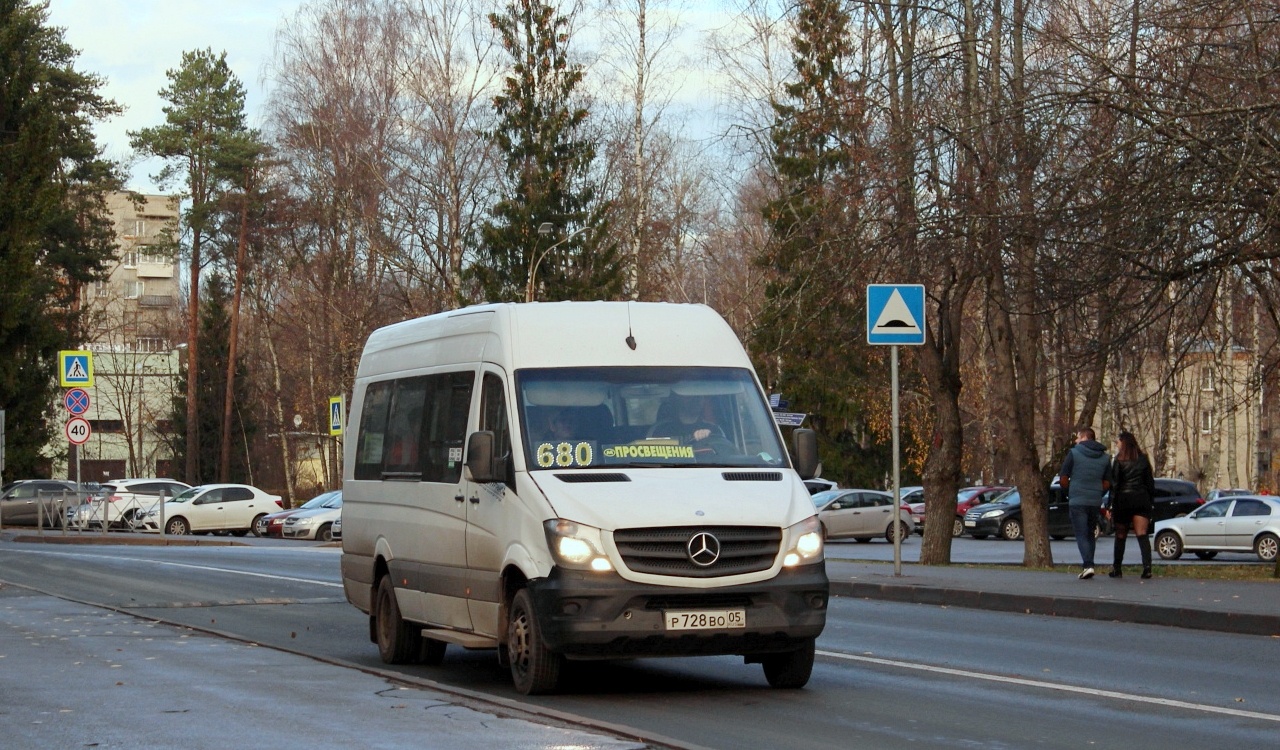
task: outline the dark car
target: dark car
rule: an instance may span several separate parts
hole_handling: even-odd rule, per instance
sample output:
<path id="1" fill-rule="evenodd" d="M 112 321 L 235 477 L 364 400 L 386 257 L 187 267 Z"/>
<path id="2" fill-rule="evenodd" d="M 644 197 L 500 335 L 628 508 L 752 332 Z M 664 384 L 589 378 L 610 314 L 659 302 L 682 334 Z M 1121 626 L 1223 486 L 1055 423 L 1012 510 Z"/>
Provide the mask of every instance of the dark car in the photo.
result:
<path id="1" fill-rule="evenodd" d="M 76 506 L 83 500 L 74 483 L 69 481 L 37 479 L 11 482 L 0 489 L 0 525 L 9 526 L 17 525 L 35 527 L 42 518 L 46 527 L 60 526 L 68 508 Z"/>
<path id="2" fill-rule="evenodd" d="M 975 486 L 961 489 L 957 492 L 956 509 L 952 524 L 952 537 L 961 537 L 964 533 L 964 515 L 970 509 L 978 505 L 991 502 L 1012 488 L 1007 486 Z M 916 525 L 917 533 L 923 534 L 926 506 L 921 493 L 919 501 L 910 503 L 912 518 Z"/>
<path id="3" fill-rule="evenodd" d="M 979 540 L 996 535 L 1008 540 L 1020 539 L 1023 534 L 1021 499 L 1019 489 L 1013 488 L 992 502 L 972 507 L 964 516 L 964 532 Z M 1058 484 L 1049 486 L 1048 521 L 1049 536 L 1056 541 L 1075 535 L 1069 516 L 1067 497 Z M 1095 531 L 1095 536 L 1111 533 L 1110 523 L 1104 520 Z"/>
<path id="4" fill-rule="evenodd" d="M 1155 478 L 1154 514 L 1151 520 L 1154 522 L 1186 515 L 1203 505 L 1205 501 L 1196 485 L 1190 481 L 1172 478 Z"/>

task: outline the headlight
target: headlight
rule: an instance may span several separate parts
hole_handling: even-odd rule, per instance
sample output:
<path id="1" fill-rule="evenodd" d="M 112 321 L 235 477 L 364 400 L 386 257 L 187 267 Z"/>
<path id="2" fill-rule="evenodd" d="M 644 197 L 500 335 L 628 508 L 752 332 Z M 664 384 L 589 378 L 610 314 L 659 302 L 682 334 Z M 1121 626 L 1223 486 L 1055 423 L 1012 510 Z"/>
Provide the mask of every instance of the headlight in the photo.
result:
<path id="1" fill-rule="evenodd" d="M 561 519 L 553 519 L 545 522 L 544 527 L 549 548 L 558 565 L 567 569 L 607 572 L 613 570 L 613 566 L 603 551 L 603 533 L 596 528 Z"/>
<path id="2" fill-rule="evenodd" d="M 996 517 L 1002 515 L 1004 511 L 1000 510 L 993 510 L 985 512 L 981 516 L 981 518 L 989 518 Z"/>
<path id="3" fill-rule="evenodd" d="M 299 526 L 309 526 L 314 523 L 314 519 L 308 518 L 302 518 L 300 519 L 295 519 L 293 522 L 294 525 Z"/>
<path id="4" fill-rule="evenodd" d="M 784 540 L 789 540 L 790 545 L 783 557 L 783 567 L 794 567 L 798 565 L 815 563 L 821 561 L 824 555 L 824 543 L 821 523 L 815 515 L 785 530 Z"/>

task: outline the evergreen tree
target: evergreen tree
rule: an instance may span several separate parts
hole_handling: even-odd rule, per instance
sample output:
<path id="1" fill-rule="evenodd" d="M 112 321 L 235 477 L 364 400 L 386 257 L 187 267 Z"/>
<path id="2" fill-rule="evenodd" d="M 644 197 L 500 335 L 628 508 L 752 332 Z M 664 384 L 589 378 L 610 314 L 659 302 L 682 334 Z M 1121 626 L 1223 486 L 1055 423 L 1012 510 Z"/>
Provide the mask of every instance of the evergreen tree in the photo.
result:
<path id="1" fill-rule="evenodd" d="M 764 207 L 765 218 L 772 230 L 771 241 L 757 261 L 770 272 L 765 291 L 766 302 L 753 337 L 754 350 L 770 388 L 782 392 L 795 407 L 812 415 L 811 425 L 820 435 L 825 476 L 860 487 L 880 482 L 888 466 L 888 451 L 871 437 L 864 393 L 870 352 L 858 323 L 862 320 L 860 291 L 867 280 L 858 270 L 861 261 L 860 248 L 866 133 L 865 100 L 849 68 L 853 53 L 849 17 L 838 0 L 806 0 L 798 5 L 792 42 L 795 79 L 784 87 L 785 99 L 774 103 L 773 160 L 778 180 L 778 196 Z"/>
<path id="2" fill-rule="evenodd" d="M 597 201 L 596 188 L 588 175 L 597 149 L 584 133 L 588 110 L 576 104 L 575 90 L 583 77 L 582 66 L 571 64 L 567 58 L 568 20 L 537 0 L 517 0 L 489 18 L 513 64 L 502 90 L 493 102 L 501 120 L 492 137 L 496 146 L 505 154 L 506 196 L 492 209 L 493 218 L 481 227 L 478 262 L 468 270 L 488 301 L 524 300 L 530 291 L 533 299 L 608 299 L 621 295 L 623 277 L 616 244 L 609 240 L 603 223 L 607 206 Z M 555 231 L 538 232 L 545 223 Z"/>
<path id="3" fill-rule="evenodd" d="M 225 52 L 215 56 L 211 49 L 183 52 L 181 68 L 166 71 L 170 84 L 159 92 L 166 102 L 166 123 L 130 133 L 131 145 L 140 152 L 167 160 L 156 180 L 165 187 L 184 179 L 184 196 L 191 201 L 184 218 L 188 255 L 187 372 L 203 373 L 205 369 L 200 361 L 198 325 L 201 272 L 206 262 L 203 245 L 214 230 L 214 216 L 221 197 L 257 153 L 256 139 L 244 123 L 245 88 L 227 65 Z M 195 397 L 199 382 L 187 381 L 185 401 L 189 410 L 183 419 L 185 444 L 203 444 L 204 438 L 199 433 L 207 418 L 194 412 L 201 402 Z M 207 473 L 198 463 L 203 452 L 191 452 L 186 455 L 184 475 L 188 482 Z"/>
<path id="4" fill-rule="evenodd" d="M 199 360 L 195 378 L 197 405 L 195 411 L 200 422 L 195 452 L 199 454 L 196 463 L 201 472 L 186 479 L 192 485 L 223 481 L 218 475 L 222 428 L 222 409 L 227 377 L 230 343 L 230 317 L 231 293 L 228 282 L 222 275 L 214 273 L 207 278 L 200 309 L 199 333 L 202 355 Z M 248 370 L 243 358 L 237 358 L 233 387 L 235 407 L 230 427 L 231 443 L 229 474 L 225 481 L 245 483 L 251 479 L 247 448 L 258 429 L 249 402 Z M 174 459 L 179 465 L 188 460 L 188 444 L 186 440 L 187 396 L 186 384 L 192 380 L 184 366 L 180 369 L 179 384 L 174 397 Z"/>
<path id="5" fill-rule="evenodd" d="M 114 238 L 104 204 L 105 194 L 121 185 L 114 167 L 103 159 L 91 133 L 91 122 L 119 112 L 118 106 L 96 94 L 103 80 L 75 69 L 76 51 L 64 42 L 61 29 L 48 26 L 47 4 L 25 0 L 0 0 L 0 269 L 0 408 L 5 409 L 5 480 L 35 476 L 48 471 L 40 452 L 56 433 L 51 424 L 58 385 L 56 374 L 58 350 L 80 348 L 78 292 L 82 284 L 101 277 L 113 251 Z"/>

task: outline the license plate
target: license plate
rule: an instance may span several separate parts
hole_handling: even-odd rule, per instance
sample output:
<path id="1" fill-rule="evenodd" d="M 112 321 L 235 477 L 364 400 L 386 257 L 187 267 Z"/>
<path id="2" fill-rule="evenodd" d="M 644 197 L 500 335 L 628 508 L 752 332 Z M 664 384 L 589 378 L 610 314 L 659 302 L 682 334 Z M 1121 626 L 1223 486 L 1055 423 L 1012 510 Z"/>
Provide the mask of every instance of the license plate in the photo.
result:
<path id="1" fill-rule="evenodd" d="M 975 521 L 977 520 L 965 520 L 963 524 L 967 527 L 975 527 L 977 522 Z"/>
<path id="2" fill-rule="evenodd" d="M 732 609 L 730 610 L 670 611 L 664 611 L 664 619 L 666 630 L 707 630 L 745 628 L 745 609 Z"/>

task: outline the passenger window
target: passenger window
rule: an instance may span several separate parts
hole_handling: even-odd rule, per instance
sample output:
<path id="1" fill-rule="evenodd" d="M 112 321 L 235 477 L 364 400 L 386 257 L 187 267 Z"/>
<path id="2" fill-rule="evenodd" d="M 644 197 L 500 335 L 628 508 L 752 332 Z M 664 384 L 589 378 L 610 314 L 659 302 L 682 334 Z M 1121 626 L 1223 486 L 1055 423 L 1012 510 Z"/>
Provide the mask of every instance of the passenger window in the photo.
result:
<path id="1" fill-rule="evenodd" d="M 396 381 L 392 398 L 384 445 L 383 474 L 417 478 L 422 474 L 422 459 L 420 451 L 428 383 L 428 377 L 416 377 Z"/>
<path id="2" fill-rule="evenodd" d="M 1254 500 L 1238 500 L 1231 514 L 1235 517 L 1243 517 L 1266 516 L 1270 516 L 1270 507 L 1266 504 L 1262 502 Z"/>
<path id="3" fill-rule="evenodd" d="M 392 380 L 369 384 L 366 390 L 361 415 L 357 446 L 356 461 L 353 471 L 354 478 L 358 480 L 375 480 L 381 478 L 383 453 L 392 385 Z"/>
<path id="4" fill-rule="evenodd" d="M 223 489 L 223 501 L 228 502 L 247 501 L 252 499 L 253 495 L 252 491 L 246 488 L 238 487 L 232 487 Z"/>
<path id="5" fill-rule="evenodd" d="M 422 469 L 422 481 L 454 483 L 460 481 L 464 442 L 469 415 L 474 378 L 473 372 L 460 372 L 431 376 L 428 380 L 426 391 L 427 410 L 425 463 Z"/>

